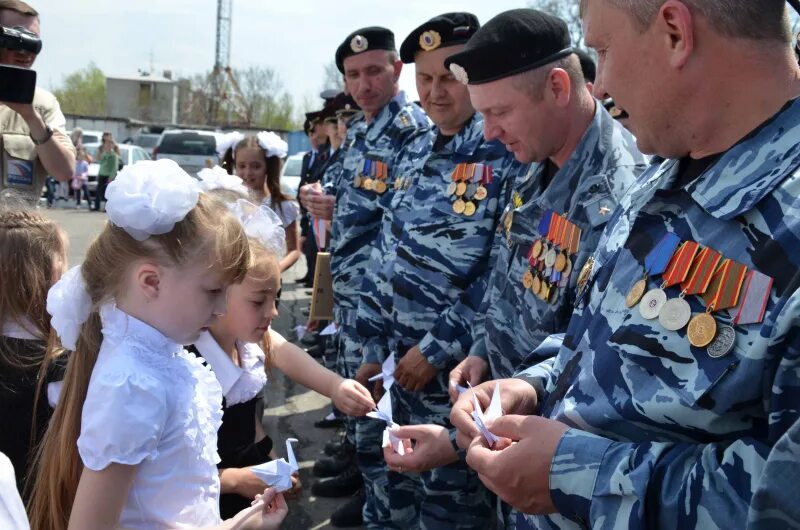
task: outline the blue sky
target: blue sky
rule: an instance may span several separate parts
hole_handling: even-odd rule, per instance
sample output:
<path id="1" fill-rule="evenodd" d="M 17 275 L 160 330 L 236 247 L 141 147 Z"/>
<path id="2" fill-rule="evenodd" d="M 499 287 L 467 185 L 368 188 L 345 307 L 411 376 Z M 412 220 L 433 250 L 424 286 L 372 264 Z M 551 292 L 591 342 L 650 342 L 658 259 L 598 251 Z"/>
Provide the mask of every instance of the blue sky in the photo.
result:
<path id="1" fill-rule="evenodd" d="M 215 45 L 216 0 L 127 0 L 29 0 L 41 14 L 43 50 L 36 64 L 40 85 L 51 89 L 59 86 L 64 76 L 94 61 L 109 76 L 135 75 L 139 68 L 149 69 L 152 60 L 154 71 L 171 70 L 180 77 L 209 70 L 213 66 Z M 424 21 L 438 14 L 451 11 L 471 11 L 483 22 L 502 11 L 527 5 L 525 0 L 468 0 L 454 1 L 406 0 L 401 3 L 383 1 L 350 0 L 337 2 L 316 0 L 285 0 L 275 1 L 233 0 L 231 63 L 235 68 L 256 65 L 270 66 L 278 71 L 286 89 L 293 95 L 297 104 L 322 102 L 317 96 L 322 87 L 324 66 L 333 59 L 336 47 L 352 30 L 369 25 L 383 25 L 395 31 L 398 47 L 407 34 Z M 405 68 L 401 81 L 402 88 L 414 95 L 413 68 Z"/>

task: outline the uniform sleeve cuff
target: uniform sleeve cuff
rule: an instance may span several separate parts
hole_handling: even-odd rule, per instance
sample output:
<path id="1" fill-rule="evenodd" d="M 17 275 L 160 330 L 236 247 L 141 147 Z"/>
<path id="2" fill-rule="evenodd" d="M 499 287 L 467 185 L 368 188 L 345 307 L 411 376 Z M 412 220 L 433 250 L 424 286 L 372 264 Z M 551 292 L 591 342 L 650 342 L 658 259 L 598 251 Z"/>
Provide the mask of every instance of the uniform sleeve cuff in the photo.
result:
<path id="1" fill-rule="evenodd" d="M 457 430 L 453 427 L 451 427 L 448 432 L 449 432 L 449 436 L 450 442 L 452 446 L 457 454 L 460 461 L 465 461 L 466 457 L 466 450 L 462 449 L 457 443 L 456 437 L 457 435 Z"/>
<path id="2" fill-rule="evenodd" d="M 569 429 L 561 438 L 552 462 L 550 472 L 550 491 L 552 500 L 559 513 L 566 517 L 589 527 L 591 504 L 600 467 L 605 454 L 613 443 L 612 441 L 577 429 Z"/>
<path id="3" fill-rule="evenodd" d="M 419 343 L 419 348 L 421 353 L 431 365 L 439 370 L 443 370 L 447 368 L 448 362 L 452 360 L 452 357 L 440 343 L 428 332 Z"/>

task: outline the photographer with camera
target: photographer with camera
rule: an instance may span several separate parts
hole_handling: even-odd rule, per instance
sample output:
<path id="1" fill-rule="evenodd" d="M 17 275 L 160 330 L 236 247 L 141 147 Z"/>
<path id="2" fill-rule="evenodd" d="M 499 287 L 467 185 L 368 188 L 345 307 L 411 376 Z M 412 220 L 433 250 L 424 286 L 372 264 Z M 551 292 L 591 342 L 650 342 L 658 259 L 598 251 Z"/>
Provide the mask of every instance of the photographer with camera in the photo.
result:
<path id="1" fill-rule="evenodd" d="M 75 163 L 75 149 L 65 132 L 66 120 L 55 97 L 47 91 L 35 86 L 36 74 L 31 68 L 41 48 L 38 11 L 20 0 L 0 0 L 0 193 L 9 188 L 20 192 L 34 202 L 38 202 L 46 176 L 50 174 L 59 181 L 68 181 L 73 175 Z"/>

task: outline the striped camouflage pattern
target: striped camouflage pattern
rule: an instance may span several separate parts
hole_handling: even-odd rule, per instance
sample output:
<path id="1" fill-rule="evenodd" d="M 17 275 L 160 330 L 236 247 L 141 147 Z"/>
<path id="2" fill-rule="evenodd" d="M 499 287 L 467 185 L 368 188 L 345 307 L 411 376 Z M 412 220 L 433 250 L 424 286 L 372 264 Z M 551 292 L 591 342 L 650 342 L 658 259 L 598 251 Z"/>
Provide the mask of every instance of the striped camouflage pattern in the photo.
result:
<path id="1" fill-rule="evenodd" d="M 332 226 L 332 259 L 331 268 L 335 301 L 337 312 L 357 309 L 361 284 L 372 247 L 379 231 L 382 213 L 382 206 L 390 201 L 393 194 L 393 182 L 397 174 L 396 167 L 404 148 L 419 134 L 429 131 L 430 122 L 420 107 L 408 101 L 404 93 L 400 91 L 375 117 L 370 124 L 359 121 L 348 136 L 350 140 L 343 162 L 343 169 L 336 185 L 336 202 Z M 389 168 L 388 189 L 383 195 L 353 186 L 353 182 L 365 157 L 383 162 Z"/>
<path id="2" fill-rule="evenodd" d="M 514 212 L 509 245 L 501 244 L 496 265 L 493 269 L 486 295 L 480 309 L 481 317 L 474 329 L 475 342 L 470 353 L 488 361 L 493 379 L 511 377 L 521 363 L 548 335 L 565 331 L 575 303 L 575 288 L 580 270 L 594 251 L 606 223 L 622 197 L 648 164 L 644 156 L 640 154 L 630 133 L 608 114 L 602 105 L 596 105 L 595 116 L 572 155 L 547 184 L 544 174 L 546 165 L 538 165 L 517 184 L 517 191 L 525 204 Z M 555 303 L 544 302 L 522 284 L 523 275 L 529 269 L 528 254 L 534 241 L 546 235 L 538 232 L 540 220 L 549 209 L 565 216 L 582 230 L 578 254 L 572 258 L 572 272 L 567 286 L 560 288 Z M 506 239 L 505 230 L 499 236 Z"/>
<path id="3" fill-rule="evenodd" d="M 795 100 L 714 162 L 699 178 L 681 188 L 677 185 L 678 161 L 670 160 L 645 172 L 635 192 L 626 196 L 599 244 L 589 294 L 575 311 L 558 355 L 521 373 L 538 389 L 542 415 L 575 426 L 563 437 L 555 456 L 550 478 L 552 498 L 563 517 L 525 517 L 533 528 L 566 528 L 641 529 L 645 528 L 718 529 L 742 528 L 751 520 L 770 514 L 747 513 L 772 447 L 797 420 L 800 397 L 800 186 L 800 101 Z M 710 247 L 775 279 L 762 324 L 736 325 L 736 344 L 731 354 L 715 359 L 687 342 L 686 331 L 670 332 L 625 306 L 625 297 L 634 282 L 642 277 L 643 258 L 667 231 Z M 772 490 L 797 491 L 791 475 L 776 474 Z M 705 309 L 698 296 L 687 296 L 695 314 Z M 713 314 L 718 323 L 732 323 L 728 311 Z M 668 297 L 676 297 L 676 288 L 668 288 Z"/>
<path id="4" fill-rule="evenodd" d="M 398 175 L 403 185 L 395 194 L 384 216 L 380 236 L 367 269 L 357 324 L 366 362 L 382 362 L 389 352 L 396 352 L 398 362 L 409 348 L 418 344 L 424 356 L 441 371 L 422 392 L 409 392 L 396 383 L 392 388 L 394 421 L 401 425 L 424 424 L 448 425 L 450 407 L 446 384 L 448 371 L 465 356 L 470 347 L 472 319 L 484 293 L 491 264 L 496 230 L 516 174 L 526 168 L 517 163 L 501 144 L 483 140 L 483 116 L 475 114 L 459 133 L 443 147 L 433 151 L 436 131 L 426 137 L 420 137 L 407 149 Z M 492 518 L 490 495 L 462 459 L 451 465 L 414 475 L 389 473 L 389 497 L 393 524 L 398 528 L 442 529 L 447 528 L 486 528 Z M 492 167 L 493 181 L 487 187 L 488 197 L 477 203 L 477 210 L 473 216 L 453 212 L 453 199 L 446 191 L 458 163 L 482 163 Z"/>

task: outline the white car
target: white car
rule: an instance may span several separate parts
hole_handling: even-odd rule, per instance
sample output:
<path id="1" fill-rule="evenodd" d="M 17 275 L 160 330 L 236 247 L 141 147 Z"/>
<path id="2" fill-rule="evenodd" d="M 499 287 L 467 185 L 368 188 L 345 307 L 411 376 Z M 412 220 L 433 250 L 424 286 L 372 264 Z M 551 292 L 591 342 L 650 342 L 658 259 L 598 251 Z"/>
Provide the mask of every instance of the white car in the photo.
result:
<path id="1" fill-rule="evenodd" d="M 161 135 L 153 151 L 154 160 L 167 159 L 173 160 L 192 176 L 196 176 L 197 172 L 206 167 L 220 164 L 216 148 L 217 144 L 217 134 L 210 131 L 173 129 L 164 131 Z"/>
<path id="2" fill-rule="evenodd" d="M 118 144 L 120 151 L 120 161 L 123 167 L 130 164 L 143 160 L 150 160 L 151 158 L 148 151 L 138 146 L 127 144 Z M 89 191 L 93 194 L 97 187 L 97 179 L 99 171 L 99 162 L 94 162 L 89 165 L 88 174 L 89 178 L 88 187 Z M 100 144 L 95 143 L 93 144 L 84 144 L 84 148 L 93 160 L 98 160 L 97 154 Z"/>
<path id="3" fill-rule="evenodd" d="M 298 198 L 299 184 L 301 179 L 302 161 L 305 153 L 298 153 L 287 157 L 284 161 L 281 176 L 281 189 L 284 194 L 294 199 Z"/>

